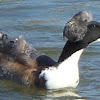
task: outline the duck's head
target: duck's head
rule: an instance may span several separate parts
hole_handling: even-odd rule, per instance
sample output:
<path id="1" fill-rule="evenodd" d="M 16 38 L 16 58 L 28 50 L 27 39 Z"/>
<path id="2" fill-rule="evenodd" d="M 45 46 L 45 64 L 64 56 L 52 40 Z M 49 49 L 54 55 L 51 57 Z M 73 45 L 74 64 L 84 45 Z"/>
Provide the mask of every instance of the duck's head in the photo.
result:
<path id="1" fill-rule="evenodd" d="M 90 21 L 92 22 L 88 22 L 88 25 L 86 25 L 87 30 L 85 32 L 83 37 L 83 34 L 80 33 L 80 36 L 83 38 L 79 38 L 77 33 L 74 34 L 74 35 L 70 33 L 66 33 L 65 37 L 66 36 L 67 39 L 68 37 L 68 41 L 66 43 L 60 56 L 58 62 L 60 62 L 65 61 L 63 60 L 67 58 L 77 51 L 81 49 L 82 49 L 86 48 L 89 44 L 95 41 L 100 38 L 100 23 L 95 21 Z M 84 25 L 83 27 L 85 27 Z M 75 37 L 76 35 L 76 39 Z"/>
<path id="2" fill-rule="evenodd" d="M 80 49 L 83 49 L 86 48 L 90 43 L 97 41 L 98 39 L 100 39 L 100 23 L 96 21 L 92 21 L 88 23 L 88 25 L 87 25 L 87 30 L 84 36 L 81 40 L 77 40 L 77 41 L 70 41 L 70 40 L 67 41 L 67 44 L 72 44 L 70 45 L 74 49 L 75 48 L 75 51 L 81 50 Z M 73 45 L 72 45 L 73 44 Z M 69 49 L 69 48 L 68 48 Z"/>
<path id="3" fill-rule="evenodd" d="M 69 41 L 73 41 L 73 42 L 77 41 L 82 40 L 85 35 L 85 34 L 87 31 L 87 29 L 88 23 L 92 21 L 93 19 L 92 14 L 90 12 L 86 11 L 82 11 L 73 16 L 71 20 L 67 22 L 64 28 L 63 32 L 63 36 L 66 36 L 67 37 Z"/>
<path id="4" fill-rule="evenodd" d="M 86 31 L 85 35 L 82 40 L 84 44 L 88 44 L 87 45 L 97 40 L 98 39 L 100 39 L 100 23 L 96 21 L 91 21 L 90 23 L 89 21 L 87 28 L 87 33 Z"/>

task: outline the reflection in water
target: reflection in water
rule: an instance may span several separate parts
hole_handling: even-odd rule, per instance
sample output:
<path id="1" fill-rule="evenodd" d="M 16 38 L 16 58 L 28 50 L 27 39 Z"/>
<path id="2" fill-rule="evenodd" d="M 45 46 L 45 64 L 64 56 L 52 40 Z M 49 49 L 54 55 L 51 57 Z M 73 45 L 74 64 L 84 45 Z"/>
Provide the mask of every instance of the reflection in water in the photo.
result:
<path id="1" fill-rule="evenodd" d="M 0 30 L 1 30 L 5 32 L 10 36 L 17 36 L 22 34 L 31 46 L 32 46 L 39 49 L 38 50 L 48 55 L 56 60 L 57 60 L 65 43 L 66 39 L 65 42 L 62 37 L 63 28 L 65 24 L 75 13 L 80 11 L 83 10 L 87 10 L 92 12 L 96 21 L 100 22 L 100 13 L 98 13 L 100 8 L 100 1 L 98 0 L 46 0 L 0 0 Z M 76 90 L 72 89 L 56 90 L 45 90 L 34 88 L 30 88 L 14 83 L 10 81 L 0 80 L 0 100 L 67 100 L 78 99 L 79 100 L 88 99 L 84 97 L 94 98 L 94 100 L 98 99 L 99 100 L 100 98 L 100 47 L 100 43 L 96 43 L 94 44 L 89 46 L 84 52 L 81 57 L 81 59 L 79 63 L 80 75 L 80 82 L 78 87 Z"/>
<path id="2" fill-rule="evenodd" d="M 68 99 L 71 100 L 73 99 L 78 100 L 76 99 L 81 100 L 85 100 L 85 98 L 81 97 L 75 89 L 69 88 L 70 89 L 66 88 L 68 89 L 57 90 L 53 90 L 49 91 L 47 95 L 45 96 L 52 99 L 50 100 L 62 100 L 60 99 L 65 100 L 67 99 L 68 100 Z M 50 99 L 45 99 L 48 100 Z"/>
<path id="3" fill-rule="evenodd" d="M 15 98 L 13 99 L 16 100 L 24 100 L 25 97 L 26 99 L 27 100 L 31 100 L 33 98 L 36 100 L 62 100 L 60 99 L 65 100 L 73 100 L 71 99 L 78 100 L 84 100 L 88 98 L 85 98 L 79 95 L 78 91 L 75 89 L 69 88 L 68 90 L 68 88 L 56 90 L 48 90 L 37 88 L 31 88 L 23 86 L 7 80 L 3 80 L 1 81 L 0 82 L 0 97 L 2 97 L 6 99 L 5 96 L 6 94 L 6 96 L 10 96 L 11 99 Z M 13 96 L 12 94 L 13 92 Z"/>

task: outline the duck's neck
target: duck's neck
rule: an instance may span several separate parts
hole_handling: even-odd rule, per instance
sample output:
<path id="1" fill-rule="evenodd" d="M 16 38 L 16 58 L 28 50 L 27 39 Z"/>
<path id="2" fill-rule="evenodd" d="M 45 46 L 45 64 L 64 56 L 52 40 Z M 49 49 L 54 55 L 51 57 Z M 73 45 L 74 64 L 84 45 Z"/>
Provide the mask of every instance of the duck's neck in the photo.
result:
<path id="1" fill-rule="evenodd" d="M 95 21 L 90 21 L 92 22 L 88 23 L 88 29 L 86 34 L 85 32 L 85 35 L 83 39 L 83 40 L 75 42 L 66 41 L 68 42 L 66 43 L 60 56 L 58 62 L 62 62 L 63 61 L 67 58 L 71 56 L 71 55 L 77 51 L 87 47 L 88 45 L 89 44 L 98 39 L 99 37 L 100 39 L 100 23 L 99 23 Z"/>
<path id="2" fill-rule="evenodd" d="M 59 63 L 63 61 L 69 57 L 74 56 L 75 53 L 75 56 L 78 52 L 79 51 L 87 46 L 87 45 L 82 42 L 83 41 L 73 42 L 67 41 L 67 43 L 66 43 L 60 56 L 58 61 Z"/>
<path id="3" fill-rule="evenodd" d="M 83 51 L 83 49 L 79 50 L 74 53 L 69 57 L 62 62 L 60 63 L 58 67 L 63 68 L 65 71 L 64 67 L 65 69 L 67 66 L 68 69 L 66 70 L 70 69 L 71 68 L 71 70 L 75 68 L 76 69 L 77 65 L 78 67 L 78 62 Z M 75 67 L 75 66 L 76 66 L 76 67 Z M 69 68 L 69 67 L 70 67 L 70 68 Z"/>

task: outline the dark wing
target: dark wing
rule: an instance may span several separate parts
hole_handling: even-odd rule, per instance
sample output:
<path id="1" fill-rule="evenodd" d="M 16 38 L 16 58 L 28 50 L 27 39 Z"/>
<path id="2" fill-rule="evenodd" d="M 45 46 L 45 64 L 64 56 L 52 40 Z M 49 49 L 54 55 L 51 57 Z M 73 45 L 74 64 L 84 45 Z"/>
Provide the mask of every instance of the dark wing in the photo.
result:
<path id="1" fill-rule="evenodd" d="M 44 67 L 53 66 L 58 62 L 56 62 L 51 58 L 50 57 L 45 55 L 40 55 L 42 56 L 37 57 L 36 61 L 38 65 L 39 66 Z"/>

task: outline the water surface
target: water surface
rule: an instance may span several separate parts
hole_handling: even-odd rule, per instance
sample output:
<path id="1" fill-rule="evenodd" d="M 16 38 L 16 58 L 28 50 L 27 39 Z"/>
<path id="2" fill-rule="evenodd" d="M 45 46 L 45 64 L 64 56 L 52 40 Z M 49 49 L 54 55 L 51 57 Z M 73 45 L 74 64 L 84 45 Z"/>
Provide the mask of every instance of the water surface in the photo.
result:
<path id="1" fill-rule="evenodd" d="M 63 29 L 65 24 L 73 15 L 82 10 L 87 10 L 92 12 L 94 16 L 94 20 L 99 21 L 100 23 L 100 1 L 98 0 L 69 0 L 45 0 L 47 1 L 41 0 L 0 0 L 0 30 L 8 34 L 9 36 L 14 37 L 21 35 L 23 35 L 28 42 L 31 46 L 36 48 L 40 51 L 48 55 L 54 59 L 57 60 L 66 41 L 66 39 L 64 40 L 62 36 Z M 99 42 L 92 44 L 85 49 L 82 55 L 79 63 L 80 77 L 80 82 L 77 88 L 75 89 L 71 89 L 51 90 L 46 90 L 34 88 L 31 88 L 20 85 L 13 82 L 4 80 L 0 80 L 0 100 L 62 100 L 60 99 L 65 100 L 69 99 L 70 100 L 75 99 L 82 100 L 93 99 L 99 100 L 100 98 L 100 43 Z"/>

